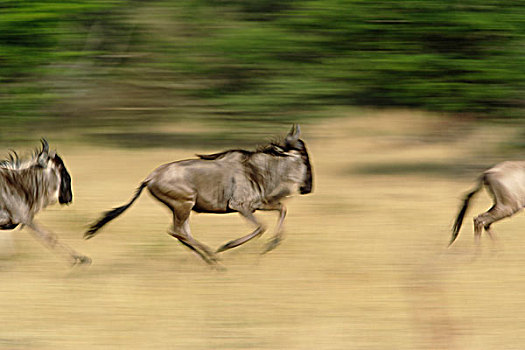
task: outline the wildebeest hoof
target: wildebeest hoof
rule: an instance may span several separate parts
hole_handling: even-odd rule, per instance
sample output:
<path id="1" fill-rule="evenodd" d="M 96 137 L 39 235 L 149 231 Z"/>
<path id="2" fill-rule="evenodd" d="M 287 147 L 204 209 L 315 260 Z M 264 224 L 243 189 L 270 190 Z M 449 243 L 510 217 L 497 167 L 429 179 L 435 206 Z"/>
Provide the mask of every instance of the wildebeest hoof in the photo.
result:
<path id="1" fill-rule="evenodd" d="M 215 253 L 217 254 L 232 248 L 236 246 L 233 241 L 225 244 L 218 248 Z"/>
<path id="2" fill-rule="evenodd" d="M 211 262 L 211 263 L 216 264 L 220 263 L 220 260 L 218 256 L 214 254 L 210 253 L 212 254 L 209 254 L 209 258 Z"/>
<path id="3" fill-rule="evenodd" d="M 227 268 L 222 265 L 218 263 L 214 263 L 216 264 L 210 265 L 212 269 L 216 271 L 223 272 L 227 271 Z"/>
<path id="4" fill-rule="evenodd" d="M 90 258 L 86 256 L 74 256 L 75 260 L 73 264 L 73 266 L 80 265 L 90 265 L 92 262 L 91 258 Z"/>
<path id="5" fill-rule="evenodd" d="M 268 253 L 269 252 L 277 247 L 281 242 L 281 238 L 272 238 L 268 243 L 265 250 L 264 250 L 262 254 Z"/>

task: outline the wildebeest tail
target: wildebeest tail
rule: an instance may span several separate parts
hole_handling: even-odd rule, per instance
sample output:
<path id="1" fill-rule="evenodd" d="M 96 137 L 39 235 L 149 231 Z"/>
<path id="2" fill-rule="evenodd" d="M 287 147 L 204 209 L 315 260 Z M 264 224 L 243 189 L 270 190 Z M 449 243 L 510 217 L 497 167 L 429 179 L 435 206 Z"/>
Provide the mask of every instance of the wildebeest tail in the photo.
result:
<path id="1" fill-rule="evenodd" d="M 452 231 L 452 236 L 450 241 L 449 246 L 453 244 L 459 234 L 460 229 L 462 225 L 464 217 L 468 208 L 470 200 L 482 187 L 485 180 L 484 176 L 481 176 L 476 187 L 470 192 L 466 194 L 464 199 L 463 204 L 456 218 Z"/>
<path id="2" fill-rule="evenodd" d="M 89 230 L 85 232 L 84 237 L 85 239 L 89 239 L 93 237 L 97 232 L 101 228 L 106 224 L 120 215 L 132 205 L 140 195 L 142 191 L 147 185 L 147 181 L 143 181 L 137 189 L 133 197 L 130 202 L 122 206 L 115 208 L 104 213 L 102 217 L 95 223 L 90 226 Z"/>

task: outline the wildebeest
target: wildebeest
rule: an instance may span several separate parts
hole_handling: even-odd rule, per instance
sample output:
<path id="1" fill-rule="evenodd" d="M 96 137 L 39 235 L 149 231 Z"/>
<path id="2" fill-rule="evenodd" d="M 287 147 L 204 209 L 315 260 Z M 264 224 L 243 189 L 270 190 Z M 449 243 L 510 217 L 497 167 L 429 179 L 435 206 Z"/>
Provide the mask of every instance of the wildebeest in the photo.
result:
<path id="1" fill-rule="evenodd" d="M 258 210 L 279 211 L 279 216 L 275 236 L 269 241 L 266 251 L 273 249 L 282 239 L 282 226 L 286 213 L 286 208 L 280 201 L 298 191 L 302 194 L 311 193 L 313 179 L 309 156 L 304 142 L 300 138 L 300 127 L 294 126 L 283 142 L 270 144 L 253 151 L 235 149 L 208 155 L 198 155 L 198 159 L 182 160 L 162 165 L 153 171 L 140 185 L 129 203 L 104 213 L 102 218 L 93 224 L 85 234 L 86 239 L 93 237 L 100 228 L 121 214 L 132 205 L 146 186 L 153 196 L 168 207 L 173 213 L 173 226 L 168 233 L 202 257 L 208 264 L 216 264 L 216 256 L 207 246 L 193 238 L 190 232 L 189 221 L 190 211 L 219 214 L 237 212 L 253 223 L 257 227 L 252 233 L 224 244 L 215 252 L 218 253 L 236 247 L 262 234 L 266 228 L 255 218 L 254 212 Z"/>
<path id="2" fill-rule="evenodd" d="M 34 217 L 38 212 L 48 206 L 57 202 L 63 205 L 72 203 L 71 177 L 62 159 L 56 152 L 50 151 L 47 141 L 43 139 L 41 148 L 36 151 L 31 159 L 22 162 L 14 151 L 8 159 L 0 162 L 0 230 L 11 230 L 20 225 L 29 227 L 33 232 L 35 237 L 52 250 L 62 255 L 73 264 L 83 264 L 91 261 L 88 257 L 81 255 L 65 244 L 61 243 L 55 235 L 36 223 Z"/>
<path id="3" fill-rule="evenodd" d="M 525 207 L 525 161 L 507 161 L 498 164 L 484 172 L 479 178 L 476 187 L 465 196 L 462 206 L 454 223 L 450 245 L 456 240 L 471 198 L 484 186 L 493 199 L 493 204 L 490 209 L 474 218 L 474 228 L 475 240 L 479 243 L 483 228 L 489 235 L 492 239 L 496 238 L 490 226 L 495 222 L 507 217 L 511 216 Z"/>

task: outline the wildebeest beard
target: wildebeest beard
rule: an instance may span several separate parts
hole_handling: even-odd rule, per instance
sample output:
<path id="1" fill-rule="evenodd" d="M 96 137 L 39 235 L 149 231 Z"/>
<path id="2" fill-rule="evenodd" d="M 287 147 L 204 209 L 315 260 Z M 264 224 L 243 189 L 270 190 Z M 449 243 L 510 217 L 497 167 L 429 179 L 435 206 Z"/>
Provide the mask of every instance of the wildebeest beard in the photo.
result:
<path id="1" fill-rule="evenodd" d="M 285 148 L 287 151 L 292 150 L 298 151 L 301 155 L 301 158 L 306 168 L 305 178 L 303 184 L 299 188 L 300 194 L 308 194 L 312 192 L 313 182 L 313 174 L 308 152 L 305 143 L 300 139 L 296 141 L 295 145 L 290 145 L 287 141 L 285 144 Z"/>
<path id="2" fill-rule="evenodd" d="M 313 178 L 311 165 L 309 159 L 308 153 L 304 152 L 306 154 L 302 155 L 303 161 L 307 168 L 306 171 L 306 176 L 303 186 L 299 187 L 300 194 L 308 194 L 312 192 Z"/>
<path id="3" fill-rule="evenodd" d="M 68 204 L 72 202 L 72 197 L 73 197 L 71 185 L 71 177 L 64 164 L 61 158 L 57 154 L 53 160 L 58 169 L 60 173 L 60 179 L 59 194 L 58 199 L 60 204 Z"/>

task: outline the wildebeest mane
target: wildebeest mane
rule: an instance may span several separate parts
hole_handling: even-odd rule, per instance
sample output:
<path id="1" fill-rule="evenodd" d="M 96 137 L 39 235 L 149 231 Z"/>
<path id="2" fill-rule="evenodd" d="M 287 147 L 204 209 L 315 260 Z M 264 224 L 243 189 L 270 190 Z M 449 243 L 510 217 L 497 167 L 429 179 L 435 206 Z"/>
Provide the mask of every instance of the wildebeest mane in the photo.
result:
<path id="1" fill-rule="evenodd" d="M 3 168 L 15 169 L 19 169 L 21 165 L 21 161 L 18 155 L 15 150 L 10 150 L 10 151 L 6 159 L 0 161 L 0 167 Z"/>
<path id="2" fill-rule="evenodd" d="M 6 159 L 0 161 L 0 168 L 3 168 L 15 170 L 25 169 L 37 164 L 37 160 L 39 155 L 43 152 L 44 148 L 44 143 L 42 143 L 41 147 L 36 148 L 30 158 L 26 159 L 21 159 L 17 152 L 11 149 L 8 154 Z M 45 142 L 43 138 L 41 142 Z"/>
<path id="3" fill-rule="evenodd" d="M 258 146 L 255 151 L 251 151 L 242 149 L 232 149 L 216 153 L 210 154 L 196 154 L 200 159 L 209 160 L 214 160 L 222 158 L 227 155 L 234 153 L 239 153 L 245 158 L 247 158 L 254 154 L 258 153 L 262 153 L 281 157 L 286 156 L 284 146 L 281 145 L 281 142 L 272 142 L 266 145 Z"/>
<path id="4" fill-rule="evenodd" d="M 37 159 L 38 155 L 32 157 L 28 159 L 23 159 L 18 155 L 16 151 L 11 150 L 6 159 L 0 161 L 0 168 L 15 170 L 20 170 L 29 168 L 32 166 L 37 164 Z"/>
<path id="5" fill-rule="evenodd" d="M 210 154 L 197 154 L 197 155 L 200 159 L 207 160 L 214 160 L 222 158 L 227 155 L 233 153 L 240 153 L 244 156 L 248 156 L 252 154 L 253 152 L 245 150 L 239 149 L 230 149 L 232 150 L 228 150 L 221 152 Z"/>
<path id="6" fill-rule="evenodd" d="M 285 153 L 287 150 L 285 146 L 284 147 L 282 141 L 275 141 L 266 145 L 258 146 L 255 153 L 260 153 L 269 154 L 269 155 L 282 157 L 288 155 Z"/>

